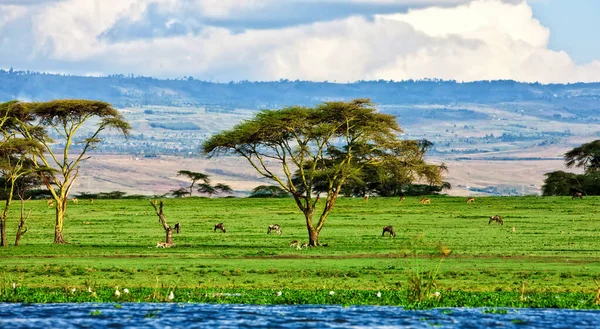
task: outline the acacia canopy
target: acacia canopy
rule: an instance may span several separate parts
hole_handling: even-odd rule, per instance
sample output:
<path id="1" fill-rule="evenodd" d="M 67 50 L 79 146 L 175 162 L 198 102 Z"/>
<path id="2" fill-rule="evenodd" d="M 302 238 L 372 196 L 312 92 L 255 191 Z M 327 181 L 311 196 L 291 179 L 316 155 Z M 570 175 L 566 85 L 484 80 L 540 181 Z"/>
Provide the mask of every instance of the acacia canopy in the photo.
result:
<path id="1" fill-rule="evenodd" d="M 275 111 L 271 110 L 262 111 L 253 118 L 238 125 L 232 129 L 213 136 L 203 144 L 203 152 L 211 156 L 229 154 L 244 156 L 259 174 L 276 182 L 283 189 L 291 194 L 299 208 L 304 214 L 309 235 L 309 245 L 315 246 L 319 245 L 318 236 L 341 190 L 342 185 L 351 177 L 357 176 L 366 165 L 383 165 L 395 159 L 411 169 L 414 176 L 421 176 L 425 168 L 435 171 L 437 175 L 431 176 L 431 180 L 441 180 L 441 175 L 436 166 L 423 164 L 421 152 L 414 152 L 415 143 L 399 140 L 397 135 L 402 131 L 394 116 L 379 113 L 372 103 L 367 99 L 358 99 L 350 101 L 325 102 L 313 108 L 294 106 Z M 316 207 L 322 193 L 325 197 L 323 206 Z M 319 214 L 317 222 L 313 223 L 313 216 L 317 210 Z"/>
<path id="2" fill-rule="evenodd" d="M 99 134 L 106 129 L 115 129 L 127 137 L 130 127 L 117 110 L 105 102 L 89 100 L 55 100 L 46 102 L 13 102 L 11 107 L 10 124 L 19 133 L 22 138 L 40 143 L 42 147 L 33 154 L 33 162 L 35 167 L 42 169 L 41 177 L 56 203 L 55 243 L 65 243 L 62 233 L 68 198 L 71 188 L 78 175 L 80 162 L 86 159 L 85 155 L 90 148 L 101 141 Z M 92 119 L 98 119 L 98 123 L 91 133 L 84 137 L 80 130 L 84 125 L 88 125 Z M 56 143 L 49 136 L 50 131 L 61 139 L 61 143 Z M 74 144 L 79 147 L 73 149 Z"/>

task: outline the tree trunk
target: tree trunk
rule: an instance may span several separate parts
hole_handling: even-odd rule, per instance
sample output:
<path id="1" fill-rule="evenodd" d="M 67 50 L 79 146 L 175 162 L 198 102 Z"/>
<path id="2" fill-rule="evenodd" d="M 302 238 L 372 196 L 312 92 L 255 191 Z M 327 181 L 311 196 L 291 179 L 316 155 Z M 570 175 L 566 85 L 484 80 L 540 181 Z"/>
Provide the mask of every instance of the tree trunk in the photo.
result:
<path id="1" fill-rule="evenodd" d="M 170 245 L 171 244 L 173 243 L 173 229 L 169 226 L 166 230 L 166 238 L 165 243 Z"/>
<path id="2" fill-rule="evenodd" d="M 16 235 L 15 242 L 15 246 L 19 246 L 20 241 L 22 236 L 27 232 L 27 228 L 23 230 L 25 224 L 25 220 L 23 219 L 21 219 Z"/>
<path id="3" fill-rule="evenodd" d="M 318 238 L 319 234 L 319 232 L 313 229 L 314 230 L 309 230 L 309 243 L 308 245 L 312 247 L 316 247 L 319 246 Z"/>
<path id="4" fill-rule="evenodd" d="M 0 233 L 1 237 L 0 246 L 5 247 L 7 246 L 6 231 L 6 217 L 2 216 L 4 217 L 0 218 Z"/>
<path id="5" fill-rule="evenodd" d="M 8 214 L 8 210 L 10 206 L 12 197 L 12 191 L 7 198 L 2 216 L 0 219 L 0 246 L 5 247 L 7 246 L 6 227 L 6 221 Z"/>
<path id="6" fill-rule="evenodd" d="M 20 241 L 22 237 L 28 230 L 28 228 L 25 228 L 26 221 L 28 220 L 31 214 L 32 210 L 30 209 L 27 215 L 25 215 L 25 200 L 23 199 L 23 195 L 20 195 L 21 202 L 20 217 L 20 221 L 16 235 L 15 242 L 15 246 L 19 246 Z"/>
<path id="7" fill-rule="evenodd" d="M 57 200 L 56 211 L 55 235 L 54 242 L 56 244 L 65 244 L 66 242 L 63 237 L 63 226 L 66 209 L 66 198 L 61 199 L 63 200 Z"/>

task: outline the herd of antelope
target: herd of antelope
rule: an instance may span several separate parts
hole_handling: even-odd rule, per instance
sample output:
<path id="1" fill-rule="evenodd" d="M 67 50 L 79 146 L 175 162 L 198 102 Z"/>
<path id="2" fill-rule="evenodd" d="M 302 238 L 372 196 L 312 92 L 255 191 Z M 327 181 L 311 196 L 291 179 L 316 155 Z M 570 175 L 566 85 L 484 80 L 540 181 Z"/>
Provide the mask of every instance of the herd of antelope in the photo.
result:
<path id="1" fill-rule="evenodd" d="M 282 235 L 282 230 L 280 225 L 276 224 L 268 225 L 267 234 L 274 233 L 278 235 Z M 308 247 L 308 243 L 297 240 L 292 240 L 289 246 L 294 247 L 298 250 L 300 250 Z M 387 232 L 391 238 L 395 237 L 396 233 L 392 225 L 383 226 L 382 238 Z M 488 225 L 494 223 L 494 222 L 500 225 L 504 224 L 502 217 L 499 215 L 495 215 L 489 217 Z M 223 223 L 219 223 L 214 226 L 215 233 L 219 229 L 223 233 L 227 232 Z M 419 200 L 419 204 L 431 204 L 431 199 L 424 197 Z M 583 199 L 582 193 L 577 192 L 572 195 L 572 199 L 577 199 L 575 198 Z M 475 203 L 475 197 L 469 197 L 466 199 L 466 203 Z M 368 194 L 364 196 L 365 203 L 370 199 Z M 399 201 L 405 201 L 405 196 L 401 196 Z M 513 225 L 512 230 L 513 234 L 516 230 Z"/>
<path id="2" fill-rule="evenodd" d="M 268 225 L 267 234 L 274 233 L 278 235 L 282 234 L 281 226 L 277 224 Z M 289 246 L 294 247 L 298 250 L 308 247 L 308 243 L 295 240 L 293 240 Z M 489 217 L 488 225 L 494 222 L 500 225 L 504 225 L 501 215 L 495 215 Z M 392 226 L 383 226 L 382 237 L 387 233 L 388 233 L 390 237 L 395 237 L 396 233 Z M 223 233 L 227 232 L 223 222 L 214 225 L 214 232 L 219 230 Z M 580 192 L 575 192 L 571 195 L 573 199 L 583 199 L 583 194 Z M 419 204 L 431 204 L 431 199 L 424 197 L 419 200 Z M 47 205 L 50 209 L 54 207 L 54 199 L 47 199 Z M 468 197 L 465 203 L 475 203 L 475 197 Z M 176 223 L 174 228 L 178 234 L 181 229 L 180 223 Z M 166 248 L 163 242 L 159 242 L 156 248 Z M 76 197 L 71 199 L 74 204 L 78 204 L 79 201 Z M 405 197 L 403 194 L 398 201 L 402 202 L 405 201 Z M 368 202 L 369 198 L 368 194 L 364 195 L 365 202 Z M 94 199 L 90 198 L 88 203 L 93 204 L 94 203 Z M 515 232 L 515 226 L 512 227 L 512 232 Z"/>

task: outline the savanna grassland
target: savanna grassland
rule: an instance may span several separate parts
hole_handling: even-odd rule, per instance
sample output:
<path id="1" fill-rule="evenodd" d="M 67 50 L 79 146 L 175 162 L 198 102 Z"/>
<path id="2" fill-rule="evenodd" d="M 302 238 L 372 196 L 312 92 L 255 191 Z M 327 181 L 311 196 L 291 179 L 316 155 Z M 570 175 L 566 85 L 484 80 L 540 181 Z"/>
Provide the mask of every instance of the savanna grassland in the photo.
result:
<path id="1" fill-rule="evenodd" d="M 164 241 L 164 231 L 148 200 L 104 200 L 69 202 L 64 234 L 69 245 L 52 245 L 54 211 L 41 200 L 28 201 L 26 207 L 33 209 L 28 231 L 19 247 L 0 248 L 0 294 L 3 300 L 13 300 L 6 294 L 13 282 L 20 288 L 41 291 L 85 291 L 89 286 L 111 298 L 115 285 L 152 293 L 152 289 L 226 291 L 257 291 L 272 297 L 275 290 L 318 291 L 340 290 L 351 291 L 357 300 L 380 290 L 404 295 L 415 287 L 415 278 L 421 280 L 421 286 L 445 294 L 506 294 L 523 299 L 526 294 L 579 294 L 593 298 L 597 289 L 595 280 L 600 279 L 600 197 L 572 200 L 568 197 L 483 197 L 468 205 L 463 197 L 432 197 L 431 205 L 421 205 L 414 196 L 401 202 L 396 198 L 372 198 L 367 202 L 358 198 L 339 198 L 320 236 L 320 242 L 329 246 L 297 250 L 288 246 L 292 240 L 307 241 L 306 226 L 292 199 L 262 199 L 202 198 L 166 199 L 164 210 L 169 225 L 181 222 L 182 232 L 174 235 L 175 248 L 155 249 L 157 241 Z M 267 225 L 276 223 L 283 227 L 283 235 L 267 235 Z M 384 225 L 393 225 L 397 233 L 395 238 L 380 236 Z M 488 224 L 489 216 L 500 214 L 505 225 Z M 9 218 L 9 232 L 16 230 L 16 211 Z M 212 232 L 217 222 L 225 223 L 226 233 Z M 299 297 L 288 302 L 299 303 L 308 301 Z M 250 299 L 258 303 L 269 299 Z"/>

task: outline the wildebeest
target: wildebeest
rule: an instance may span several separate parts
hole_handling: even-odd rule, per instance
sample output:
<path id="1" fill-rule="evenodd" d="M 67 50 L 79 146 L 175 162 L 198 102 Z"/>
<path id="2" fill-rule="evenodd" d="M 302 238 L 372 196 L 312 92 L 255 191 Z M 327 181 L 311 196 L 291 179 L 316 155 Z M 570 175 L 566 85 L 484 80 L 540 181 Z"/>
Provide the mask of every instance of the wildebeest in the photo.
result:
<path id="1" fill-rule="evenodd" d="M 277 235 L 281 235 L 281 227 L 277 224 L 272 224 L 274 225 L 269 225 L 268 228 L 267 234 L 270 234 L 273 230 Z"/>
<path id="2" fill-rule="evenodd" d="M 495 221 L 496 222 L 501 225 L 503 225 L 503 221 L 501 217 L 502 216 L 496 215 L 495 216 L 491 216 L 489 221 L 488 224 L 488 225 Z"/>
<path id="3" fill-rule="evenodd" d="M 580 192 L 574 192 L 572 195 L 572 199 L 577 199 L 575 198 L 583 199 L 583 194 Z"/>
<path id="4" fill-rule="evenodd" d="M 214 231 L 215 233 L 217 229 L 219 229 L 223 232 L 221 233 L 226 233 L 226 230 L 223 223 L 219 223 L 214 226 Z"/>
<path id="5" fill-rule="evenodd" d="M 176 233 L 180 233 L 181 227 L 180 223 L 179 222 L 174 225 L 174 229 Z"/>
<path id="6" fill-rule="evenodd" d="M 474 197 L 469 197 L 468 199 L 467 197 L 466 203 L 474 203 L 475 201 Z"/>
<path id="7" fill-rule="evenodd" d="M 431 200 L 428 198 L 423 198 L 418 202 L 421 204 L 430 204 Z"/>
<path id="8" fill-rule="evenodd" d="M 394 230 L 392 226 L 384 226 L 383 228 L 382 237 L 384 236 L 387 231 L 390 235 L 390 237 L 394 237 L 396 236 L 396 232 Z"/>

